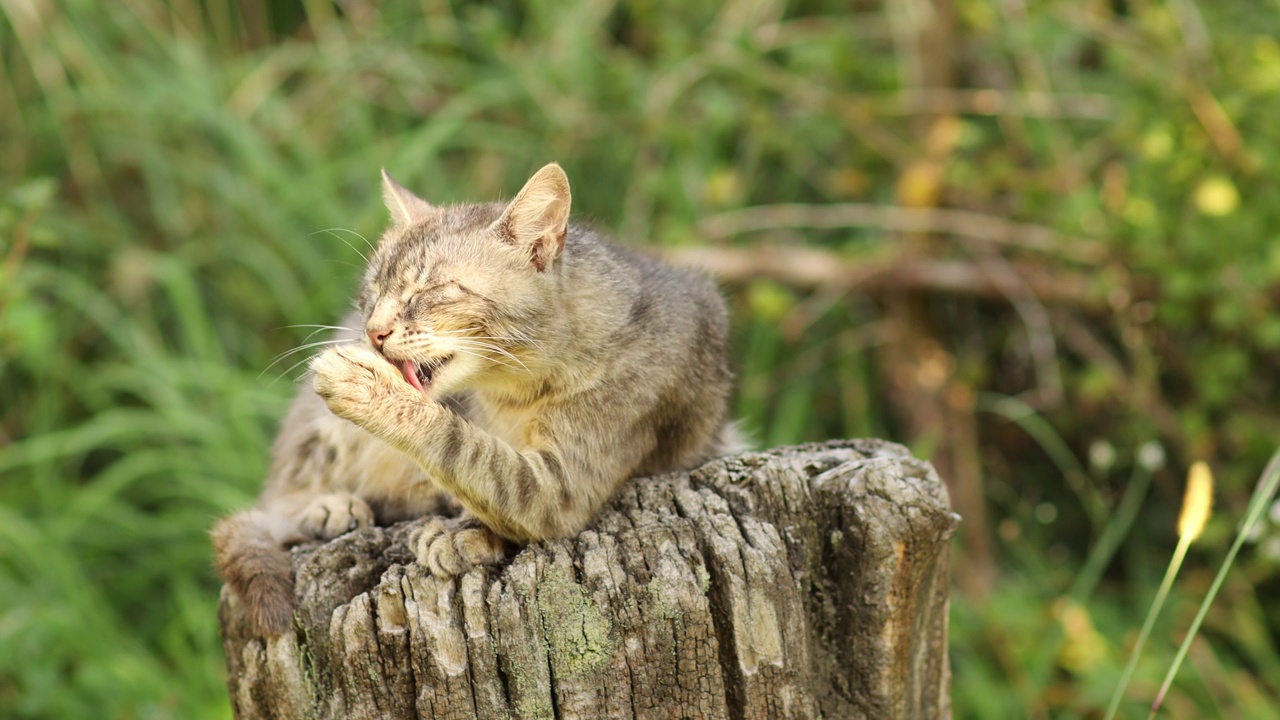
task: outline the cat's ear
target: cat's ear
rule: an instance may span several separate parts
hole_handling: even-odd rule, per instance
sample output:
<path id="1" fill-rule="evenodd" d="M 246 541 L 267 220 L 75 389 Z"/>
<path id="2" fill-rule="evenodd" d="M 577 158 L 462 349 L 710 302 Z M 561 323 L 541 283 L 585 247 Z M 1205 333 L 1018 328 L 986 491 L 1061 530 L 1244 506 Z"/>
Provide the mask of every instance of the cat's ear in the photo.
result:
<path id="1" fill-rule="evenodd" d="M 397 226 L 404 226 L 422 219 L 437 212 L 436 207 L 418 197 L 413 193 L 402 186 L 383 168 L 381 172 L 382 178 L 382 188 L 385 205 L 390 213 L 393 224 Z"/>
<path id="2" fill-rule="evenodd" d="M 545 271 L 563 250 L 570 211 L 571 195 L 567 176 L 558 164 L 552 163 L 542 168 L 530 178 L 515 198 L 511 201 L 493 227 L 504 240 L 529 251 L 532 262 L 540 272 Z"/>

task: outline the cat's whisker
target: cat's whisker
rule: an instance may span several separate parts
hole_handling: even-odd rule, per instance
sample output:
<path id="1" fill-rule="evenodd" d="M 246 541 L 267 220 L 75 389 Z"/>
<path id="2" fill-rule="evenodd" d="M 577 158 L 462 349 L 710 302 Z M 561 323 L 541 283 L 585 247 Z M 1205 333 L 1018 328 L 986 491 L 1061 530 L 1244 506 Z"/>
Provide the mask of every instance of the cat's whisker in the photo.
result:
<path id="1" fill-rule="evenodd" d="M 471 336 L 465 339 L 478 340 L 488 340 L 515 345 L 521 345 L 534 348 L 538 350 L 543 350 L 542 346 L 535 341 L 529 340 L 523 340 L 515 338 L 503 337 L 475 336 Z"/>
<path id="2" fill-rule="evenodd" d="M 324 329 L 315 329 L 309 333 L 303 338 L 302 342 L 307 343 L 312 338 L 321 333 L 324 332 Z"/>
<path id="3" fill-rule="evenodd" d="M 467 345 L 474 349 L 479 349 L 486 354 L 474 353 L 470 354 L 493 361 L 498 359 L 488 353 L 500 355 L 513 361 L 527 373 L 531 373 L 527 365 L 512 353 L 497 345 L 484 341 L 491 340 L 502 342 L 520 342 L 514 338 L 487 336 L 475 336 L 463 334 L 468 331 L 481 329 L 477 327 L 454 330 L 439 330 L 433 331 L 433 335 L 449 340 L 452 344 Z M 507 363 L 499 362 L 504 366 L 513 368 L 515 367 Z M 425 343 L 417 345 L 414 349 L 425 347 Z"/>
<path id="4" fill-rule="evenodd" d="M 467 339 L 483 341 L 484 340 L 490 340 L 501 343 L 508 343 L 516 345 L 523 345 L 528 347 L 532 347 L 538 350 L 542 350 L 541 344 L 530 339 L 525 339 L 505 337 L 476 336 Z"/>
<path id="5" fill-rule="evenodd" d="M 487 350 L 509 358 L 517 364 L 528 373 L 531 373 L 528 367 L 518 358 L 509 352 L 491 344 L 473 341 L 469 342 L 467 338 L 460 338 L 454 341 L 462 345 L 468 345 L 473 349 L 479 348 L 483 350 Z M 494 358 L 488 358 L 508 367 L 513 367 Z"/>
<path id="6" fill-rule="evenodd" d="M 477 340 L 491 340 L 501 342 L 506 342 L 523 345 L 528 345 L 536 348 L 541 349 L 541 344 L 531 338 L 510 336 L 500 336 L 468 335 L 467 332 L 481 329 L 476 327 L 457 330 L 436 330 L 432 332 L 436 335 L 452 339 L 459 338 Z"/>
<path id="7" fill-rule="evenodd" d="M 368 248 L 368 249 L 372 251 L 376 250 L 375 246 L 363 235 L 357 231 L 349 228 L 338 227 L 335 227 L 324 230 L 329 233 L 340 232 L 344 232 L 354 235 L 362 240 Z"/>
<path id="8" fill-rule="evenodd" d="M 350 342 L 344 339 L 332 339 L 309 343 L 305 343 L 282 353 L 273 358 L 272 362 L 259 373 L 259 380 L 269 370 L 284 359 L 299 352 L 319 347 Z"/>
<path id="9" fill-rule="evenodd" d="M 459 338 L 454 341 L 486 348 L 510 358 L 518 361 L 514 354 L 498 345 L 475 338 Z"/>
<path id="10" fill-rule="evenodd" d="M 527 345 L 540 349 L 542 348 L 541 342 L 527 335 L 523 334 L 511 335 L 486 336 L 479 339 L 489 339 Z"/>
<path id="11" fill-rule="evenodd" d="M 365 262 L 367 266 L 369 261 L 366 255 L 344 238 L 336 233 L 337 230 L 346 230 L 342 228 L 330 228 L 318 230 L 312 234 L 326 233 L 338 239 L 349 247 L 353 251 L 357 253 Z"/>
<path id="12" fill-rule="evenodd" d="M 352 229 L 344 229 L 348 232 L 358 237 L 363 241 L 370 251 L 375 251 L 376 249 L 374 245 L 362 234 Z"/>
<path id="13" fill-rule="evenodd" d="M 311 328 L 321 329 L 342 330 L 353 332 L 357 332 L 355 329 L 344 326 L 339 326 L 316 324 L 297 324 L 285 326 L 277 329 Z"/>
<path id="14" fill-rule="evenodd" d="M 489 363 L 496 363 L 504 368 L 510 368 L 513 370 L 518 370 L 517 366 L 507 363 L 485 352 L 485 348 L 478 348 L 475 346 L 464 346 L 452 346 L 453 352 L 461 352 L 461 354 L 476 357 Z M 524 368 L 525 372 L 529 372 L 529 368 Z M 516 359 L 517 363 L 521 360 Z"/>
<path id="15" fill-rule="evenodd" d="M 487 356 L 477 351 L 460 348 L 454 348 L 455 352 L 468 355 L 479 358 L 486 361 L 496 363 L 514 370 L 518 368 L 495 358 Z"/>
<path id="16" fill-rule="evenodd" d="M 299 367 L 312 361 L 317 357 L 318 353 L 313 353 L 296 362 L 288 368 L 277 375 L 268 385 L 269 388 L 281 379 Z M 305 376 L 307 372 L 305 372 L 292 380 L 295 384 Z"/>
<path id="17" fill-rule="evenodd" d="M 304 350 L 322 346 L 350 342 L 347 340 L 339 338 L 335 338 L 306 343 L 300 345 L 279 354 L 273 358 L 273 361 L 278 361 L 295 353 Z"/>
<path id="18" fill-rule="evenodd" d="M 304 337 L 302 342 L 306 342 L 316 335 L 325 330 L 347 331 L 359 335 L 359 332 L 353 329 L 342 326 L 319 325 L 309 324 L 301 324 L 297 325 L 284 326 L 287 328 L 317 328 Z"/>

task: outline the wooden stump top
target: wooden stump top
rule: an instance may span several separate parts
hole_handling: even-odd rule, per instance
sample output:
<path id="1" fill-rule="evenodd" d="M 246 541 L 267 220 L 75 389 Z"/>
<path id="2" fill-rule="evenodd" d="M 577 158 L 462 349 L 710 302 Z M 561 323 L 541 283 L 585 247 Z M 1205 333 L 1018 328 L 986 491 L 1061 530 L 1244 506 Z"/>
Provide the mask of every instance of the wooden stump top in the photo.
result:
<path id="1" fill-rule="evenodd" d="M 589 529 L 574 538 L 531 544 L 503 566 L 476 569 L 450 581 L 438 580 L 416 565 L 406 542 L 414 523 L 360 530 L 329 542 L 297 547 L 292 552 L 298 606 L 296 632 L 265 641 L 254 635 L 235 595 L 224 588 L 220 613 L 233 707 L 239 718 L 915 718 L 950 717 L 947 650 L 948 542 L 958 523 L 936 472 L 898 445 L 879 441 L 833 441 L 718 459 L 693 471 L 631 481 Z"/>

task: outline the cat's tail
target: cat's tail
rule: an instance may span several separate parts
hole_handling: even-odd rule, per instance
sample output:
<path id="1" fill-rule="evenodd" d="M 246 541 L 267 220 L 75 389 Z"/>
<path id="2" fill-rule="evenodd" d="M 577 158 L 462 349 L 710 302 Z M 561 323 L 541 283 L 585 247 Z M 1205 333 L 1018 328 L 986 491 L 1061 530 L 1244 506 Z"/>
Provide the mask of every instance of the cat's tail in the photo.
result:
<path id="1" fill-rule="evenodd" d="M 218 572 L 239 596 L 258 632 L 264 635 L 280 635 L 292 626 L 294 605 L 294 587 L 289 555 L 274 529 L 273 517 L 261 510 L 247 510 L 224 518 L 215 525 L 211 533 L 214 549 L 214 561 Z"/>

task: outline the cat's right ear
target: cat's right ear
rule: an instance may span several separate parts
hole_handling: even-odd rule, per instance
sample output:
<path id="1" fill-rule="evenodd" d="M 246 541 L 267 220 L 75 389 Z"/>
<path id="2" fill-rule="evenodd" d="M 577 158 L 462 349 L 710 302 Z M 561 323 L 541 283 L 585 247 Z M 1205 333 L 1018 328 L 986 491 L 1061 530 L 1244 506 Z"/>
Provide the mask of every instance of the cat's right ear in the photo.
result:
<path id="1" fill-rule="evenodd" d="M 402 186 L 383 168 L 381 172 L 383 184 L 383 198 L 394 225 L 403 226 L 410 224 L 436 213 L 437 208 Z"/>

